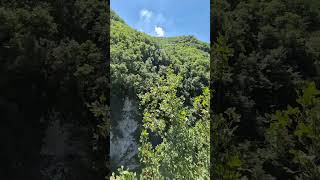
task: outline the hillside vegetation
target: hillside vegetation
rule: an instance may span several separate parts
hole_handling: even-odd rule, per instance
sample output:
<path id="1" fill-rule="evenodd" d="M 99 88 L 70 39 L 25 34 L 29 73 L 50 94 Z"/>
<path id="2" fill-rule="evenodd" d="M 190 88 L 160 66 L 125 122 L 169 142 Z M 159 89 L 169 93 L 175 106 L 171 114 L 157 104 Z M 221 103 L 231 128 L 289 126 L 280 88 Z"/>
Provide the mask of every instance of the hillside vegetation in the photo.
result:
<path id="1" fill-rule="evenodd" d="M 2 148 L 0 157 L 2 165 L 1 172 L 1 177 L 7 179 L 65 179 L 72 180 L 103 179 L 108 173 L 108 169 L 105 164 L 108 159 L 107 128 L 109 91 L 108 55 L 108 6 L 105 1 L 93 0 L 80 0 L 62 1 L 40 0 L 33 1 L 27 0 L 0 0 L 0 109 Z"/>
<path id="2" fill-rule="evenodd" d="M 131 28 L 113 12 L 111 10 L 111 37 L 110 41 L 111 45 L 111 68 L 112 90 L 116 89 L 118 94 L 112 93 L 112 96 L 117 96 L 121 97 L 129 95 L 137 98 L 139 103 L 141 118 L 137 120 L 141 123 L 141 131 L 139 139 L 139 156 L 141 167 L 136 173 L 132 172 L 126 171 L 126 167 L 112 176 L 111 179 L 133 179 L 137 178 L 144 179 L 181 179 L 185 177 L 192 179 L 209 179 L 209 164 L 210 166 L 209 149 L 210 138 L 209 109 L 209 45 L 198 40 L 191 36 L 185 36 L 170 38 L 156 38 L 137 31 Z M 158 139 L 156 145 L 153 139 Z"/>
<path id="3" fill-rule="evenodd" d="M 319 144 L 320 112 L 320 99 L 319 95 L 320 79 L 319 63 L 320 57 L 320 6 L 319 1 L 309 0 L 246 0 L 242 1 L 223 0 L 212 2 L 212 28 L 211 32 L 212 42 L 212 64 L 211 79 L 213 91 L 212 104 L 213 114 L 222 113 L 232 107 L 238 115 L 223 125 L 228 133 L 224 139 L 222 129 L 214 129 L 214 133 L 222 132 L 213 138 L 216 143 L 211 144 L 213 161 L 211 174 L 216 179 L 319 179 L 320 171 L 320 148 Z M 212 116 L 214 127 L 219 120 L 217 116 Z"/>

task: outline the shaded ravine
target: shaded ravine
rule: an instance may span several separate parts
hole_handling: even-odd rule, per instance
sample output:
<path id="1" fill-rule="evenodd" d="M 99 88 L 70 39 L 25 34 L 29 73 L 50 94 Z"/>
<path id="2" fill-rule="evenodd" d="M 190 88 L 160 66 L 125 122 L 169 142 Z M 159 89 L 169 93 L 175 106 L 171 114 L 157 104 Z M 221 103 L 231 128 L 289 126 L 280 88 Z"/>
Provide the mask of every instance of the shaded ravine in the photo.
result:
<path id="1" fill-rule="evenodd" d="M 122 98 L 114 96 L 115 97 L 111 97 L 111 116 L 112 126 L 110 134 L 110 148 L 111 170 L 113 171 L 122 166 L 131 170 L 137 170 L 139 167 L 138 156 L 137 158 L 138 152 L 138 140 L 139 135 L 138 134 L 139 130 L 138 105 L 136 99 L 128 96 Z"/>

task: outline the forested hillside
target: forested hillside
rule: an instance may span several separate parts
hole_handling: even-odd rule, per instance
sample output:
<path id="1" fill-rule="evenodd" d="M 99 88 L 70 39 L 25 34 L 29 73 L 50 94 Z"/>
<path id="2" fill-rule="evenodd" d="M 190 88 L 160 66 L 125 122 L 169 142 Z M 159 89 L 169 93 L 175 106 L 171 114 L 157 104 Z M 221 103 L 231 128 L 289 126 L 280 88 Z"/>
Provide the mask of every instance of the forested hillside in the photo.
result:
<path id="1" fill-rule="evenodd" d="M 211 32 L 212 42 L 212 64 L 211 79 L 213 92 L 212 97 L 213 138 L 212 149 L 212 177 L 217 179 L 319 179 L 320 171 L 320 140 L 320 94 L 319 90 L 320 84 L 320 71 L 319 67 L 320 57 L 320 6 L 319 1 L 307 0 L 247 0 L 241 1 L 221 0 L 212 2 L 211 20 L 212 28 Z M 231 108 L 237 113 L 230 116 L 224 112 Z M 229 117 L 227 121 L 221 121 L 220 113 L 225 113 L 224 117 Z"/>
<path id="2" fill-rule="evenodd" d="M 116 172 L 110 179 L 132 178 L 151 179 L 181 179 L 185 177 L 192 179 L 208 179 L 210 162 L 209 153 L 210 148 L 209 103 L 209 55 L 210 51 L 209 44 L 201 42 L 192 36 L 186 36 L 170 38 L 156 38 L 130 28 L 121 18 L 111 11 L 111 32 L 110 37 L 111 77 L 112 81 L 111 96 L 124 106 L 126 98 L 136 101 L 139 108 L 135 119 L 138 123 L 139 127 L 135 136 L 138 142 L 138 168 L 130 168 L 130 171 L 126 171 L 126 164 L 116 164 L 125 168 Z M 127 118 L 114 119 L 112 115 L 113 126 Z M 113 114 L 113 101 L 111 101 L 111 115 Z M 116 144 L 117 139 L 112 138 L 111 142 Z M 113 129 L 111 134 L 116 134 L 118 130 Z M 123 113 L 128 112 L 127 108 Z"/>
<path id="3" fill-rule="evenodd" d="M 108 25 L 108 5 L 106 1 L 90 0 L 52 1 L 48 0 L 0 0 L 0 110 L 1 128 L 0 132 L 2 140 L 1 145 L 1 168 L 0 173 L 1 179 L 47 179 L 74 180 L 103 179 L 108 173 L 107 164 L 109 147 L 107 143 L 108 135 L 105 130 L 107 127 L 109 86 L 108 81 L 108 36 L 109 32 Z"/>
<path id="4" fill-rule="evenodd" d="M 0 171 L 2 179 L 40 179 L 81 180 L 110 178 L 119 180 L 128 179 L 203 179 L 231 180 L 250 179 L 256 180 L 289 179 L 311 180 L 320 178 L 320 5 L 320 0 L 211 0 L 211 44 L 204 43 L 191 36 L 163 38 L 149 36 L 130 27 L 114 11 L 109 12 L 109 1 L 91 0 L 0 0 L 0 104 L 1 166 Z M 110 53 L 108 43 L 110 38 Z"/>

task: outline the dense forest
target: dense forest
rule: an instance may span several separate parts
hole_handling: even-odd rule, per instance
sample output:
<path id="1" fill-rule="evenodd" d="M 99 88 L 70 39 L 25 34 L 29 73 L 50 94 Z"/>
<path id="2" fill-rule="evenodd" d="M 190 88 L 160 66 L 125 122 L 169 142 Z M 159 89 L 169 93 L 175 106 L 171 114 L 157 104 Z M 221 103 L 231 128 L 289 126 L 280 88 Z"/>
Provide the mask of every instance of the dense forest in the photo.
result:
<path id="1" fill-rule="evenodd" d="M 44 179 L 75 180 L 102 179 L 109 173 L 107 165 L 108 155 L 108 135 L 105 130 L 107 126 L 109 93 L 108 52 L 109 21 L 107 1 L 93 0 L 72 0 L 68 1 L 60 0 L 56 1 L 46 0 L 0 0 L 0 99 L 1 139 L 1 179 Z"/>
<path id="2" fill-rule="evenodd" d="M 320 171 L 320 93 L 319 89 L 320 85 L 320 1 L 312 0 L 221 0 L 219 1 L 211 1 L 211 40 L 211 57 L 212 117 L 212 137 L 211 150 L 212 164 L 211 175 L 215 179 L 319 179 Z M 233 115 L 228 114 L 230 109 L 235 110 Z M 225 116 L 225 120 L 220 119 Z"/>
<path id="3" fill-rule="evenodd" d="M 149 69 L 135 71 L 123 65 L 123 72 L 131 77 L 132 82 L 139 82 L 133 87 L 125 76 L 122 82 L 129 82 L 128 86 L 132 86 L 133 90 L 144 93 L 139 96 L 143 114 L 143 128 L 140 139 L 141 144 L 140 155 L 143 166 L 141 172 L 135 173 L 121 169 L 118 175 L 113 174 L 112 179 L 183 179 L 209 179 L 206 168 L 210 168 L 211 179 L 318 179 L 320 172 L 320 90 L 320 68 L 319 64 L 320 46 L 320 5 L 319 1 L 285 0 L 254 0 L 236 1 L 223 0 L 219 1 L 211 1 L 211 36 L 210 91 L 204 90 L 202 96 L 197 86 L 189 90 L 185 83 L 194 79 L 199 79 L 199 75 L 188 78 L 189 72 L 179 76 L 181 62 L 187 62 L 195 53 L 180 55 L 182 61 L 175 60 L 179 52 L 175 48 L 180 46 L 182 42 L 189 47 L 194 45 L 183 38 L 177 41 L 155 39 L 161 48 L 151 48 L 141 60 L 156 67 L 156 76 L 160 77 L 149 81 L 154 75 L 149 73 L 141 78 Z M 190 108 L 191 101 L 198 102 L 207 93 L 211 93 L 210 131 L 208 131 L 204 118 L 209 114 L 201 115 L 193 112 L 199 112 L 196 107 Z M 183 107 L 187 116 L 188 125 L 182 128 L 173 124 L 180 121 L 175 114 L 177 110 L 175 103 L 176 97 L 180 97 L 184 100 Z M 200 147 L 206 148 L 209 139 L 200 139 L 211 135 L 210 144 L 210 158 L 206 154 L 206 160 L 210 160 L 211 166 L 204 166 L 195 159 L 188 163 L 188 156 L 197 157 L 201 151 Z M 156 132 L 161 138 L 162 142 L 156 146 L 150 142 L 150 134 L 149 130 Z M 174 54 L 166 58 L 155 58 L 151 53 L 156 53 L 160 49 L 167 54 Z M 163 102 L 169 102 L 165 97 L 169 98 L 174 105 L 162 111 Z M 138 34 L 133 37 L 125 36 L 129 48 L 140 46 L 130 46 L 133 38 L 137 38 L 142 34 Z M 180 83 L 181 89 L 177 86 L 171 86 L 172 90 L 167 91 L 166 81 L 172 83 Z M 120 21 L 111 26 L 111 31 L 124 23 L 118 16 L 114 17 Z M 124 56 L 113 57 L 111 51 L 112 61 L 117 58 L 116 65 L 119 69 L 119 64 Z M 167 68 L 165 77 L 161 79 L 161 64 Z M 130 60 L 138 58 L 135 54 L 138 50 L 132 50 Z M 202 66 L 198 63 L 197 66 L 189 66 L 196 69 Z M 190 62 L 195 63 L 202 58 L 198 58 Z M 170 44 L 176 46 L 167 49 Z M 189 133 L 198 136 L 192 138 Z M 192 50 L 182 47 L 187 52 Z M 205 154 L 209 149 L 202 149 Z M 201 106 L 203 112 L 207 107 Z M 198 130 L 199 124 L 204 128 Z M 151 42 L 146 38 L 143 42 Z M 110 44 L 118 44 L 112 40 Z M 150 57 L 152 61 L 144 61 Z M 171 126 L 174 130 L 170 131 Z M 197 143 L 193 144 L 195 139 Z"/>
<path id="4" fill-rule="evenodd" d="M 111 96 L 118 101 L 124 101 L 125 97 L 133 97 L 130 99 L 137 99 L 139 108 L 136 118 L 139 124 L 139 130 L 137 134 L 138 144 L 138 168 L 132 168 L 127 171 L 125 164 L 118 164 L 118 166 L 124 165 L 109 178 L 114 179 L 181 179 L 187 177 L 191 179 L 209 179 L 210 153 L 210 135 L 209 96 L 210 48 L 209 44 L 202 42 L 191 36 L 186 36 L 167 38 L 152 37 L 129 27 L 115 12 L 111 11 L 110 42 L 110 52 L 111 62 L 110 66 L 111 82 Z M 115 104 L 111 100 L 112 127 L 116 127 L 113 112 Z"/>
<path id="5" fill-rule="evenodd" d="M 211 44 L 204 43 L 191 36 L 165 38 L 153 37 L 129 27 L 115 12 L 109 10 L 109 0 L 0 0 L 0 132 L 2 140 L 0 158 L 2 164 L 0 169 L 1 177 L 7 179 L 54 179 L 65 180 L 112 179 L 116 180 L 135 179 L 179 179 L 258 180 L 289 179 L 313 180 L 320 178 L 320 0 L 211 0 Z"/>

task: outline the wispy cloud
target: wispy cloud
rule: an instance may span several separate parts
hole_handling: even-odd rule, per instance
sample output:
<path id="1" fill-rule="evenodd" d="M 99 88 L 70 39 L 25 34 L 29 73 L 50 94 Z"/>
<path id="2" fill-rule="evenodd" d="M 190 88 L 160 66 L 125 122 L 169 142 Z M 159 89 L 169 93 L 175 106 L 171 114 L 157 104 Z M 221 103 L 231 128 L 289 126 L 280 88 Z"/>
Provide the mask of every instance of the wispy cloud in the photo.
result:
<path id="1" fill-rule="evenodd" d="M 154 31 L 157 37 L 163 37 L 165 34 L 165 32 L 163 28 L 159 26 L 155 26 L 155 27 Z"/>
<path id="2" fill-rule="evenodd" d="M 140 12 L 140 18 L 145 22 L 150 22 L 151 18 L 153 14 L 153 12 L 146 9 L 142 9 Z"/>
<path id="3" fill-rule="evenodd" d="M 144 9 L 146 8 L 139 10 L 139 21 L 137 22 L 136 29 L 137 29 L 142 32 L 144 32 L 148 34 L 157 36 L 158 37 L 163 37 L 165 36 L 165 32 L 164 28 L 166 25 L 168 20 L 165 17 L 161 12 L 155 12 L 149 9 Z"/>

